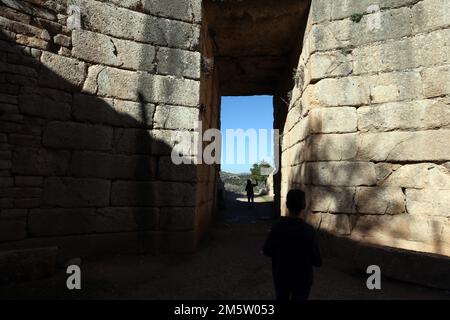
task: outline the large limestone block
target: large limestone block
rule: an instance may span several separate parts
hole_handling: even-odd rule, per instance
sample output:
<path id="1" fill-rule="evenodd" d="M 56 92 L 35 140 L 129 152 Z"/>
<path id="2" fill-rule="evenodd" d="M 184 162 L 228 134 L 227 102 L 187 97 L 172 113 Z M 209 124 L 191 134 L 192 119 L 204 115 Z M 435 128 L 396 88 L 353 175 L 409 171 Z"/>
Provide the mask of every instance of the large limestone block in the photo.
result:
<path id="1" fill-rule="evenodd" d="M 368 161 L 447 161 L 450 157 L 450 150 L 448 147 L 448 142 L 450 138 L 450 130 L 433 130 L 431 131 L 406 132 L 362 133 L 359 138 L 359 145 L 357 159 Z"/>
<path id="2" fill-rule="evenodd" d="M 106 97 L 113 97 L 126 100 L 140 101 L 171 104 L 173 105 L 194 106 L 198 106 L 199 102 L 199 81 L 187 79 L 180 79 L 168 76 L 156 75 L 140 72 L 135 72 L 99 66 L 90 67 L 86 82 L 84 87 L 84 91 Z"/>
<path id="3" fill-rule="evenodd" d="M 85 28 L 89 30 L 109 35 L 114 37 L 152 44 L 160 46 L 167 46 L 188 49 L 193 49 L 197 47 L 200 33 L 200 26 L 180 21 L 171 20 L 141 13 L 114 6 L 96 1 L 80 0 L 73 1 L 81 7 L 82 20 Z"/>
<path id="4" fill-rule="evenodd" d="M 333 51 L 329 52 L 321 53 L 316 53 L 311 56 L 308 65 L 310 81 L 312 81 L 330 77 L 347 76 L 352 73 L 353 67 L 351 54 L 346 54 L 340 51 Z"/>
<path id="5" fill-rule="evenodd" d="M 370 162 L 364 162 L 329 161 L 323 162 L 307 163 L 306 168 L 307 174 L 309 178 L 308 183 L 313 185 L 332 186 L 351 186 L 366 185 L 368 186 L 376 184 L 376 179 L 375 164 Z"/>
<path id="6" fill-rule="evenodd" d="M 349 133 L 347 134 L 321 134 L 310 136 L 307 141 L 307 145 L 304 152 L 306 153 L 306 158 L 311 161 L 332 160 L 349 160 L 355 158 L 358 150 L 357 140 L 359 136 L 355 133 Z"/>
<path id="7" fill-rule="evenodd" d="M 433 97 L 450 94 L 450 66 L 446 65 L 447 66 L 441 66 L 425 69 L 423 70 L 422 74 L 423 88 L 423 92 L 426 97 Z"/>
<path id="8" fill-rule="evenodd" d="M 43 86 L 65 90 L 74 91 L 81 87 L 86 76 L 86 68 L 85 63 L 74 59 L 51 53 L 44 51 L 41 57 L 42 69 L 40 74 L 39 83 Z"/>
<path id="9" fill-rule="evenodd" d="M 156 182 L 143 182 L 117 181 L 112 183 L 111 200 L 112 206 L 165 206 L 169 207 L 184 206 L 195 206 L 195 185 L 187 183 L 167 182 L 154 181 Z"/>
<path id="10" fill-rule="evenodd" d="M 413 72 L 399 72 L 385 73 L 368 77 L 366 80 L 369 84 L 371 103 L 380 103 L 405 100 L 418 99 L 422 98 L 422 80 L 419 72 L 411 71 Z"/>
<path id="11" fill-rule="evenodd" d="M 448 189 L 444 190 L 435 189 L 431 185 L 431 187 L 423 189 L 406 189 L 407 209 L 410 214 L 419 215 L 433 215 L 437 216 L 450 217 L 450 194 Z"/>
<path id="12" fill-rule="evenodd" d="M 336 214 L 322 213 L 321 216 L 320 230 L 329 232 L 334 234 L 343 235 L 350 235 L 352 230 L 355 218 L 345 214 Z"/>
<path id="13" fill-rule="evenodd" d="M 367 215 L 358 217 L 356 224 L 352 232 L 352 238 L 360 239 L 369 238 L 374 242 L 381 243 L 387 246 L 398 247 L 401 242 L 403 246 L 405 241 L 420 243 L 422 248 L 426 244 L 431 245 L 433 251 L 439 253 L 438 245 L 443 245 L 445 224 L 445 219 L 438 217 L 429 217 L 406 214 L 392 215 L 375 216 Z"/>
<path id="14" fill-rule="evenodd" d="M 95 232 L 94 209 L 85 209 L 81 208 L 73 209 L 68 209 L 59 208 L 55 209 L 34 209 L 30 210 L 28 222 L 28 227 L 32 236 L 54 236 L 59 235 L 82 234 L 91 233 Z"/>
<path id="15" fill-rule="evenodd" d="M 446 98 L 444 99 L 426 100 L 422 100 L 399 102 L 389 103 L 373 106 L 364 106 L 358 109 L 358 129 L 361 131 L 382 131 L 405 130 L 422 130 L 447 127 L 450 127 L 450 100 Z"/>
<path id="16" fill-rule="evenodd" d="M 84 151 L 75 151 L 72 155 L 69 170 L 69 175 L 76 177 L 88 177 L 114 179 L 144 180 L 153 179 L 156 175 L 156 170 L 157 162 L 155 158 L 142 155 L 124 155 L 103 153 Z"/>
<path id="17" fill-rule="evenodd" d="M 350 17 L 354 14 L 361 14 L 373 12 L 373 10 L 369 10 L 371 7 L 376 6 L 380 9 L 388 9 L 411 5 L 416 3 L 418 0 L 337 0 L 333 1 L 325 0 L 313 0 L 312 9 L 317 12 L 313 15 L 315 17 L 314 21 L 317 22 L 329 20 L 336 20 Z"/>
<path id="18" fill-rule="evenodd" d="M 288 148 L 299 142 L 303 141 L 309 136 L 310 132 L 310 117 L 307 117 L 303 118 L 294 125 L 291 130 L 283 135 L 283 149 Z M 291 114 L 287 117 L 292 116 Z"/>
<path id="19" fill-rule="evenodd" d="M 179 20 L 201 22 L 201 0 L 187 0 L 183 1 L 175 0 L 109 0 L 111 2 L 117 5 L 137 11 L 159 16 L 171 18 Z M 104 2 L 108 2 L 108 0 L 100 0 Z"/>
<path id="20" fill-rule="evenodd" d="M 158 73 L 167 75 L 171 75 L 179 77 L 186 77 L 194 79 L 200 79 L 201 60 L 201 56 L 200 52 L 195 52 L 178 49 L 166 48 L 159 48 L 157 55 L 157 69 Z"/>
<path id="21" fill-rule="evenodd" d="M 72 96 L 64 92 L 51 89 L 23 87 L 19 96 L 19 106 L 21 113 L 42 118 L 46 118 L 60 120 L 68 120 L 71 116 L 71 110 Z"/>
<path id="22" fill-rule="evenodd" d="M 109 207 L 98 209 L 95 214 L 95 228 L 97 232 L 117 232 L 153 230 L 158 229 L 159 225 L 159 209 L 147 207 Z"/>
<path id="23" fill-rule="evenodd" d="M 44 146 L 69 149 L 103 150 L 110 150 L 113 139 L 113 129 L 105 126 L 84 124 L 69 122 L 58 122 L 50 122 L 45 128 L 43 136 L 43 142 Z"/>
<path id="24" fill-rule="evenodd" d="M 169 130 L 160 130 L 126 129 L 117 128 L 114 132 L 114 147 L 117 152 L 124 153 L 137 153 L 142 154 L 165 155 L 169 155 L 172 153 L 172 149 L 186 136 L 192 139 L 193 133 L 191 132 L 186 132 L 186 135 L 178 135 L 179 131 Z"/>
<path id="25" fill-rule="evenodd" d="M 110 181 L 97 179 L 85 178 L 77 179 L 73 178 L 53 177 L 45 178 L 44 187 L 43 198 L 46 205 L 65 207 L 104 207 L 109 205 L 110 199 Z"/>
<path id="26" fill-rule="evenodd" d="M 356 188 L 350 187 L 312 187 L 307 190 L 310 203 L 309 209 L 314 212 L 335 213 L 355 213 L 354 202 L 354 197 Z"/>
<path id="27" fill-rule="evenodd" d="M 358 106 L 370 103 L 370 91 L 368 81 L 362 77 L 345 77 L 347 78 L 329 79 L 324 79 L 313 85 L 307 87 L 302 97 L 302 103 L 305 108 L 309 110 L 315 107 L 351 106 Z"/>
<path id="28" fill-rule="evenodd" d="M 294 125 L 298 122 L 302 120 L 302 115 L 301 104 L 297 103 L 295 103 L 289 110 L 287 115 L 285 124 L 284 128 L 284 132 L 287 132 L 291 130 Z"/>
<path id="29" fill-rule="evenodd" d="M 84 30 L 74 30 L 72 39 L 73 43 L 72 53 L 74 57 L 93 63 L 108 65 L 127 69 L 149 71 L 151 72 L 155 70 L 155 65 L 156 51 L 154 46 L 130 41 L 113 38 L 105 35 Z"/>
<path id="30" fill-rule="evenodd" d="M 382 11 L 379 15 L 379 19 L 381 28 L 373 27 L 372 23 L 375 13 L 363 16 L 359 22 L 354 22 L 350 19 L 339 20 L 326 23 L 312 25 L 310 42 L 311 52 L 331 50 L 351 46 L 358 46 L 369 43 L 392 39 L 398 39 L 412 34 L 411 17 L 411 9 L 404 6 L 404 8 Z"/>
<path id="31" fill-rule="evenodd" d="M 158 179 L 162 180 L 171 181 L 193 181 L 193 182 L 197 180 L 197 171 L 198 167 L 193 164 L 181 164 L 177 165 L 173 163 L 172 159 L 169 157 L 160 157 L 158 165 Z"/>
<path id="32" fill-rule="evenodd" d="M 157 105 L 154 118 L 154 129 L 195 129 L 198 121 L 200 120 L 200 112 L 198 108 L 177 106 L 163 105 Z"/>
<path id="33" fill-rule="evenodd" d="M 412 14 L 413 12 L 412 24 L 414 32 L 417 33 L 433 30 L 440 28 L 445 28 L 450 26 L 450 3 L 445 0 L 425 0 L 423 1 L 419 1 L 413 8 Z"/>
<path id="34" fill-rule="evenodd" d="M 43 176 L 60 175 L 65 175 L 68 169 L 70 157 L 70 152 L 61 150 L 27 148 L 21 147 L 14 149 L 12 161 L 12 172 L 16 174 L 25 175 L 39 175 Z"/>
<path id="35" fill-rule="evenodd" d="M 440 189 L 446 189 L 450 190 L 450 172 L 445 167 L 431 163 L 421 163 L 419 164 L 410 164 L 404 165 L 396 169 L 392 172 L 384 179 L 379 183 L 385 186 L 397 186 L 405 188 L 410 188 L 421 189 L 425 188 Z"/>
<path id="36" fill-rule="evenodd" d="M 310 129 L 312 133 L 342 133 L 353 132 L 357 131 L 357 115 L 356 108 L 348 107 L 338 107 L 334 108 L 319 108 L 311 110 L 310 117 Z"/>
<path id="37" fill-rule="evenodd" d="M 75 119 L 79 121 L 110 125 L 118 127 L 151 127 L 155 108 L 154 104 L 129 101 L 115 99 L 103 98 L 90 95 L 80 94 L 74 94 L 74 100 L 73 115 Z"/>
<path id="38" fill-rule="evenodd" d="M 450 59 L 447 53 L 450 48 L 450 28 L 443 30 L 438 30 L 430 33 L 422 34 L 413 37 L 400 40 L 396 40 L 365 46 L 355 48 L 352 52 L 354 66 L 353 73 L 358 74 L 373 72 L 399 71 L 407 69 L 417 68 L 423 66 L 430 66 L 449 63 Z"/>
<path id="39" fill-rule="evenodd" d="M 405 196 L 401 188 L 391 187 L 358 187 L 356 193 L 356 206 L 357 212 L 364 214 L 401 214 L 406 212 L 405 204 Z"/>

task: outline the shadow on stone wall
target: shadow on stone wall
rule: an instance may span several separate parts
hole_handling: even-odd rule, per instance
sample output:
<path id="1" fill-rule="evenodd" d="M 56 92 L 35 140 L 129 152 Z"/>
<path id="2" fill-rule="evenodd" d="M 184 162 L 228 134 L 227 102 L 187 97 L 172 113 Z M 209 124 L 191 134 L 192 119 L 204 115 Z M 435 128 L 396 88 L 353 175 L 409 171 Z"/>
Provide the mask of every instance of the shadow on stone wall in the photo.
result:
<path id="1" fill-rule="evenodd" d="M 397 199 L 384 193 L 397 188 L 385 189 L 376 182 L 369 185 L 361 178 L 364 174 L 359 166 L 359 162 L 348 156 L 354 154 L 355 146 L 350 143 L 343 143 L 336 146 L 331 142 L 323 148 L 323 141 L 316 140 L 321 137 L 310 133 L 305 141 L 304 147 L 295 153 L 295 159 L 302 159 L 303 164 L 290 169 L 287 189 L 300 188 L 306 191 L 308 196 L 308 221 L 320 231 L 322 240 L 322 249 L 326 255 L 335 256 L 344 259 L 358 269 L 364 272 L 369 265 L 379 265 L 384 276 L 445 289 L 450 289 L 450 275 L 448 271 L 450 259 L 444 255 L 433 254 L 401 248 L 409 240 L 411 229 L 406 220 L 396 221 L 396 216 L 409 217 L 406 206 L 406 198 L 402 189 L 403 197 Z M 440 238 L 433 238 L 433 248 L 438 252 L 443 249 Z M 309 161 L 320 161 L 325 167 L 308 165 Z M 321 121 L 319 117 L 314 124 L 314 128 L 321 128 Z M 333 163 L 342 162 L 348 160 L 348 165 L 333 166 Z M 430 227 L 437 232 L 441 226 L 436 223 Z M 384 214 L 373 212 L 374 208 L 378 210 L 385 210 Z M 327 183 L 321 183 L 324 179 L 324 175 L 330 179 Z M 340 160 L 336 160 L 336 151 L 342 156 Z M 375 150 L 378 146 L 374 144 L 368 147 Z M 429 270 L 425 276 L 423 270 Z"/>
<path id="2" fill-rule="evenodd" d="M 1 118 L 2 149 L 10 152 L 10 167 L 1 171 L 8 183 L 3 184 L 0 193 L 2 199 L 0 249 L 4 250 L 31 247 L 60 246 L 60 259 L 97 254 L 128 252 L 153 253 L 170 250 L 175 241 L 170 237 L 171 231 L 183 231 L 194 227 L 173 228 L 174 218 L 170 212 L 170 207 L 195 206 L 195 185 L 193 180 L 175 181 L 171 177 L 171 170 L 191 172 L 196 170 L 194 165 L 182 165 L 182 169 L 173 167 L 170 157 L 173 146 L 168 139 L 172 131 L 168 130 L 161 137 L 148 131 L 154 129 L 154 115 L 157 104 L 148 103 L 145 98 L 148 88 L 141 84 L 137 90 L 138 101 L 129 101 L 99 97 L 83 92 L 82 87 L 85 78 L 80 82 L 69 81 L 40 62 L 45 54 L 53 65 L 67 75 L 71 74 L 70 65 L 64 66 L 65 57 L 29 49 L 10 41 L 10 34 L 1 30 L 0 59 L 2 67 L 0 94 L 10 99 L 10 103 L 2 105 Z M 160 93 L 165 96 L 184 94 L 167 87 L 159 87 Z M 193 248 L 189 243 L 180 243 L 179 248 Z"/>

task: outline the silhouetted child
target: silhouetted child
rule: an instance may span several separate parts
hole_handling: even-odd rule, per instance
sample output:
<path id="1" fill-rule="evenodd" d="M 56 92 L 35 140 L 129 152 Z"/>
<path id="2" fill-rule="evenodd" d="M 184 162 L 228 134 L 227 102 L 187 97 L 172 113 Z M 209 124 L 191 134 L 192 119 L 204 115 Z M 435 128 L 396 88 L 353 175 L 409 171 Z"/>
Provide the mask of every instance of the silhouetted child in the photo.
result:
<path id="1" fill-rule="evenodd" d="M 307 300 L 309 295 L 313 280 L 313 266 L 320 267 L 322 262 L 318 244 L 317 235 L 315 229 L 304 221 L 300 216 L 301 211 L 305 209 L 305 193 L 301 190 L 290 190 L 287 195 L 287 206 L 289 215 L 285 217 L 281 217 L 272 227 L 263 248 L 263 253 L 272 258 L 272 269 L 277 300 Z"/>
<path id="2" fill-rule="evenodd" d="M 254 187 L 258 185 L 256 184 L 258 183 L 254 184 L 250 181 L 252 180 L 247 180 L 246 188 L 245 188 L 247 195 L 248 202 L 248 206 L 253 205 L 254 201 Z"/>

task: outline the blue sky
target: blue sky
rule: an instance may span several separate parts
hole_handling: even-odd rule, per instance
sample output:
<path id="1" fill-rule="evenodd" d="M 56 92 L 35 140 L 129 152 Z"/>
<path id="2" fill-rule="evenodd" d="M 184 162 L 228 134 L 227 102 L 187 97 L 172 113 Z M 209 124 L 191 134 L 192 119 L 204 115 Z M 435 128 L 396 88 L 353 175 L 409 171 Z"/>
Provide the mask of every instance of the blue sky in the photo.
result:
<path id="1" fill-rule="evenodd" d="M 262 160 L 259 153 L 262 143 L 267 142 L 269 158 L 263 157 L 269 163 L 273 164 L 273 142 L 272 135 L 273 121 L 273 96 L 245 96 L 241 97 L 222 97 L 221 110 L 222 151 L 221 170 L 236 173 L 248 172 L 253 163 L 251 163 L 250 148 L 247 140 L 245 145 L 246 159 L 245 164 L 237 164 L 237 158 L 235 158 L 234 164 L 226 162 L 227 152 L 226 147 L 227 143 L 226 132 L 227 129 L 242 129 L 245 131 L 249 129 L 255 129 L 258 134 L 258 142 L 257 144 L 258 152 L 251 154 L 258 161 Z M 259 129 L 269 129 L 267 139 L 260 139 L 259 133 Z M 237 154 L 237 144 L 235 138 L 234 149 L 234 153 Z"/>

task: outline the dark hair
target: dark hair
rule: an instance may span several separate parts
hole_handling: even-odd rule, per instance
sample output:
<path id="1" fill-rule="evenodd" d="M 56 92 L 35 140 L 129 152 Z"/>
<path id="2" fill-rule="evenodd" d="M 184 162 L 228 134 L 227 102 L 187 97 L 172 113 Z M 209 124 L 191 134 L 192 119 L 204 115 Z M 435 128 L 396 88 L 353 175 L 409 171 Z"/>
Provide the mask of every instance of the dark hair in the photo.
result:
<path id="1" fill-rule="evenodd" d="M 288 192 L 287 197 L 286 204 L 290 214 L 297 215 L 306 207 L 305 194 L 302 190 L 298 189 L 293 189 Z"/>
<path id="2" fill-rule="evenodd" d="M 247 185 L 251 184 L 251 180 L 248 179 L 247 181 Z"/>

